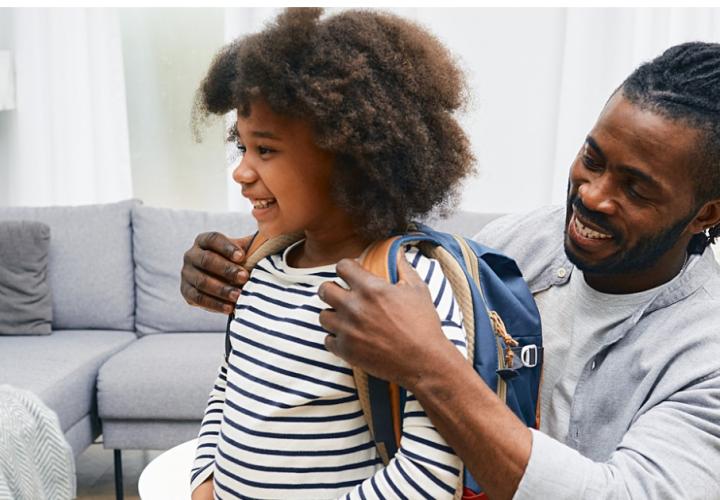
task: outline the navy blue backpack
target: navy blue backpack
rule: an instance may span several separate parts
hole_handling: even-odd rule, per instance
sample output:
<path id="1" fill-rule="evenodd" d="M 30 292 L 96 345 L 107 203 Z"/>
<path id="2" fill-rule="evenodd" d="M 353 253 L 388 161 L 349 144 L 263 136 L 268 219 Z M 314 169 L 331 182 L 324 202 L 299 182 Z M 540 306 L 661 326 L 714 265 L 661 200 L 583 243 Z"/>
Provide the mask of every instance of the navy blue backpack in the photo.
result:
<path id="1" fill-rule="evenodd" d="M 410 233 L 377 243 L 368 254 L 362 265 L 392 283 L 398 282 L 397 260 L 402 248 L 408 245 L 417 246 L 423 254 L 438 261 L 462 311 L 465 330 L 468 335 L 468 357 L 477 373 L 522 421 L 531 428 L 539 425 L 538 405 L 542 360 L 542 340 L 540 316 L 533 298 L 519 269 L 512 259 L 472 240 L 434 230 L 422 224 L 416 224 Z M 386 463 L 397 451 L 401 431 L 404 390 L 355 369 L 355 378 L 366 419 L 371 425 L 371 431 L 381 456 Z M 470 499 L 482 490 L 469 472 L 465 470 L 463 488 L 458 488 Z M 378 269 L 378 261 L 387 269 Z"/>
<path id="2" fill-rule="evenodd" d="M 417 246 L 423 254 L 438 261 L 462 312 L 465 330 L 468 335 L 468 358 L 477 373 L 487 384 L 528 427 L 538 427 L 538 405 L 542 360 L 542 339 L 540 318 L 535 302 L 515 262 L 507 256 L 472 240 L 434 230 L 422 224 L 415 224 L 409 233 L 377 242 L 363 255 L 362 266 L 392 283 L 398 282 L 397 262 L 403 255 L 402 249 L 408 245 Z M 386 465 L 397 451 L 401 435 L 405 390 L 369 375 L 357 368 L 353 368 L 354 376 L 362 409 L 381 458 Z M 249 250 L 245 267 L 250 269 L 262 258 L 279 251 L 298 239 L 302 235 L 288 235 L 268 240 L 256 237 Z M 455 498 L 483 498 L 480 487 L 466 469 L 462 484 L 458 485 Z M 226 353 L 230 352 L 227 337 Z"/>

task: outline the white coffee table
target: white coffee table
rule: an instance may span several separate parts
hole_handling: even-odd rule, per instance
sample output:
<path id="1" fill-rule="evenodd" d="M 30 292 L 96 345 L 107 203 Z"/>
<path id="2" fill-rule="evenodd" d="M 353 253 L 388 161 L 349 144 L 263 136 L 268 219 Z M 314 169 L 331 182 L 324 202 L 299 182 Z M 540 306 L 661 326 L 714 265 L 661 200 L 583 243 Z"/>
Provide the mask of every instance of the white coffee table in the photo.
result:
<path id="1" fill-rule="evenodd" d="M 138 484 L 139 497 L 143 500 L 191 500 L 190 479 L 190 473 L 194 459 L 197 442 L 197 438 L 167 450 L 149 463 L 141 473 Z"/>

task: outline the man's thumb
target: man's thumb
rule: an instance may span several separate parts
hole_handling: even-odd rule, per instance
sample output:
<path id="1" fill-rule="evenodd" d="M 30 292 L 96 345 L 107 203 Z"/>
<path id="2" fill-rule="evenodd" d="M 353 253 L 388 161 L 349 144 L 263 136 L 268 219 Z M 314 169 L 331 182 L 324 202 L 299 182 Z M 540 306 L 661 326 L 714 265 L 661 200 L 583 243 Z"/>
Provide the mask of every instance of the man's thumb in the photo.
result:
<path id="1" fill-rule="evenodd" d="M 411 284 L 414 283 L 422 282 L 422 280 L 415 270 L 407 260 L 405 256 L 401 255 L 398 259 L 398 284 L 403 282 Z"/>

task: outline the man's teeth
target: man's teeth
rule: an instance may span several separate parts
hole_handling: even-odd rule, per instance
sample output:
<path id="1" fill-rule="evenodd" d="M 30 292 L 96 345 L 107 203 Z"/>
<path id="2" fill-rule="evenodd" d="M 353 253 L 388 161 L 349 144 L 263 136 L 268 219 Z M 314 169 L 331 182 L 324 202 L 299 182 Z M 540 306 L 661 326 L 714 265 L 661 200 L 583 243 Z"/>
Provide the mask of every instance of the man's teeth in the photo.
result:
<path id="1" fill-rule="evenodd" d="M 594 239 L 609 239 L 613 237 L 607 234 L 601 233 L 591 229 L 584 225 L 575 216 L 574 221 L 575 227 L 578 233 L 584 237 Z"/>
<path id="2" fill-rule="evenodd" d="M 263 208 L 267 208 L 271 205 L 275 203 L 275 199 L 269 199 L 267 200 L 257 200 L 253 201 L 253 204 L 254 208 L 263 209 Z"/>

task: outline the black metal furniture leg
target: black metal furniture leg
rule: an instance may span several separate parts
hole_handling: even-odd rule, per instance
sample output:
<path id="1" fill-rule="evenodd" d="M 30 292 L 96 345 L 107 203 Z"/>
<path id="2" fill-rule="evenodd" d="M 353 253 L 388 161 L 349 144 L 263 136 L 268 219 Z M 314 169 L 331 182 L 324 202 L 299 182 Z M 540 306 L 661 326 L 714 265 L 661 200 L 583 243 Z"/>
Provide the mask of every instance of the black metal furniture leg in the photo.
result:
<path id="1" fill-rule="evenodd" d="M 114 462 L 115 482 L 116 500 L 124 500 L 123 483 L 122 460 L 121 455 L 121 449 L 114 449 Z"/>

